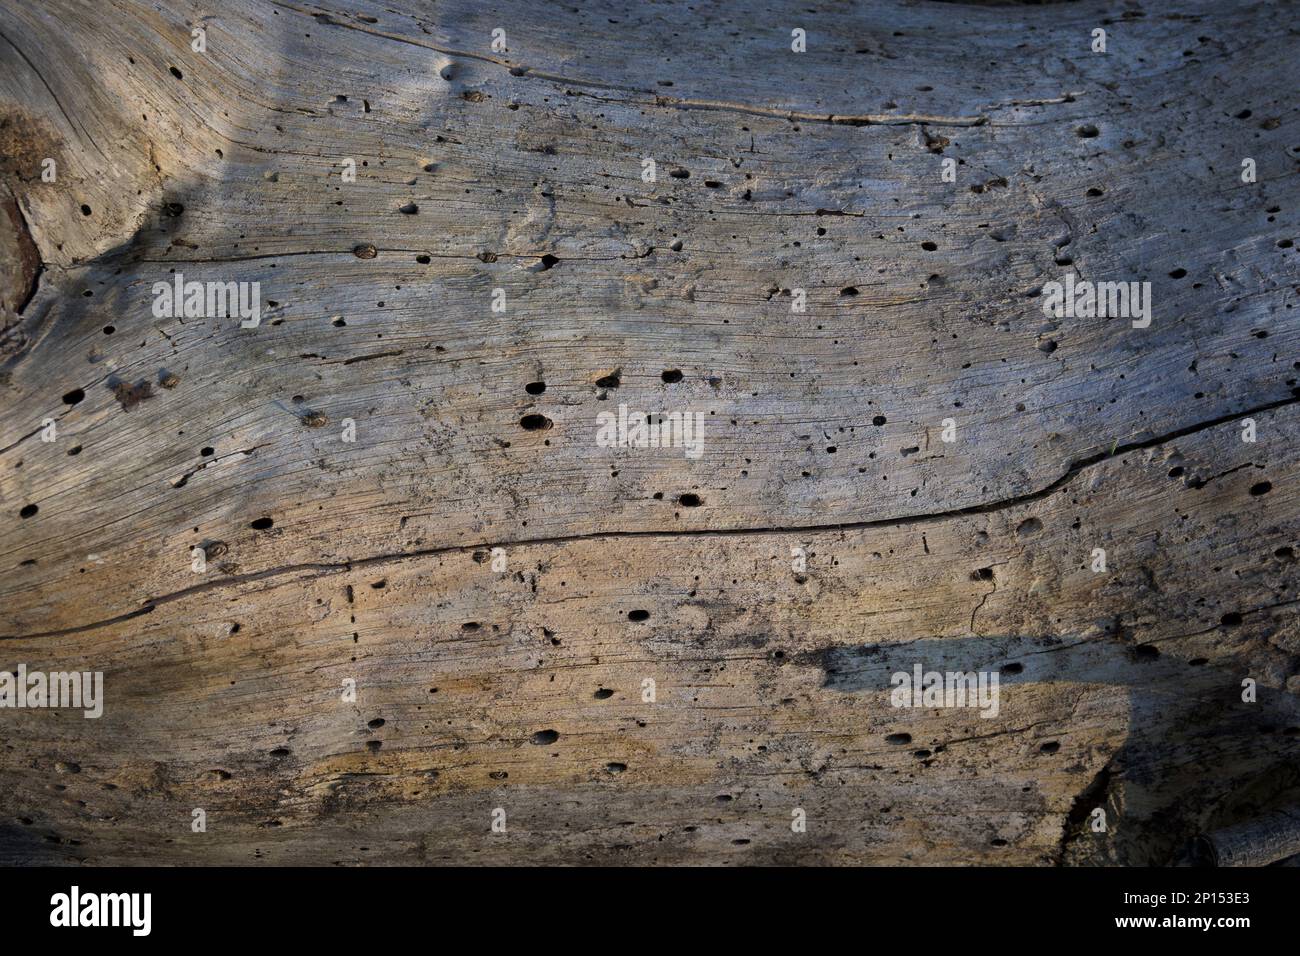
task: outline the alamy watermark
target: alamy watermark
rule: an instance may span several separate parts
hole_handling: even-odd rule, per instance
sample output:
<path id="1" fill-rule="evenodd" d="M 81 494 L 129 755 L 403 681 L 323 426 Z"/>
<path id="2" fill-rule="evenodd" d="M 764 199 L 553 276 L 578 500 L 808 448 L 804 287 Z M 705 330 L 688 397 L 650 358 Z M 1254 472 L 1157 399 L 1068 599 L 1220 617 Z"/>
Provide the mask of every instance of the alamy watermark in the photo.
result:
<path id="1" fill-rule="evenodd" d="M 209 318 L 240 317 L 242 328 L 256 328 L 261 322 L 260 282 L 213 282 L 185 281 L 182 273 L 176 273 L 172 282 L 158 281 L 153 284 L 152 292 L 154 296 L 153 315 L 158 318 Z"/>
<path id="2" fill-rule="evenodd" d="M 1047 282 L 1042 289 L 1044 314 L 1057 318 L 1131 318 L 1133 328 L 1147 328 L 1151 323 L 1151 282 L 1104 282 L 1094 283 L 1088 280 L 1076 281 L 1073 273 L 1067 273 L 1064 282 Z"/>
<path id="3" fill-rule="evenodd" d="M 73 885 L 68 893 L 56 893 L 51 898 L 50 925 L 54 927 L 128 927 L 136 937 L 148 936 L 151 931 L 151 893 L 105 893 L 81 892 L 79 886 Z"/>
<path id="4" fill-rule="evenodd" d="M 891 705 L 896 708 L 947 707 L 964 707 L 979 708 L 981 718 L 997 718 L 1000 708 L 999 671 L 948 672 L 924 671 L 923 665 L 917 662 L 911 673 L 901 671 L 893 674 L 889 683 L 894 687 L 890 695 Z"/>
<path id="5" fill-rule="evenodd" d="M 651 415 L 629 410 L 625 404 L 620 404 L 617 413 L 607 411 L 597 414 L 598 429 L 595 441 L 599 447 L 646 448 L 682 448 L 687 458 L 698 459 L 703 452 L 705 414 L 698 411 L 685 411 Z"/>
<path id="6" fill-rule="evenodd" d="M 19 664 L 14 672 L 0 672 L 0 708 L 65 708 L 82 709 L 84 718 L 94 719 L 102 716 L 104 699 L 103 694 L 104 676 L 102 672 L 54 672 L 28 671 L 25 664 Z"/>

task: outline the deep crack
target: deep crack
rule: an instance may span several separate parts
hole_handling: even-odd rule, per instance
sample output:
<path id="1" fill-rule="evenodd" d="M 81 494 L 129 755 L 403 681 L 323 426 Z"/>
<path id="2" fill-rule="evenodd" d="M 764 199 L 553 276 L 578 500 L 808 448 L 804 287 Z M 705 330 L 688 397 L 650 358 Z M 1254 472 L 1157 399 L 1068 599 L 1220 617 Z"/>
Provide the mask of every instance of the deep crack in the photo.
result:
<path id="1" fill-rule="evenodd" d="M 1115 445 L 1111 450 L 1096 453 L 1074 462 L 1060 477 L 1041 489 L 998 501 L 919 515 L 827 524 L 671 531 L 655 530 L 611 531 L 437 547 L 403 552 L 392 552 L 339 562 L 293 564 L 207 582 L 146 600 L 140 609 L 84 625 L 20 635 L 0 635 L 0 641 L 62 636 L 118 623 L 150 613 L 158 606 L 199 593 L 304 571 L 319 575 L 340 573 L 384 563 L 449 554 L 489 550 L 498 547 L 529 547 L 587 541 L 639 538 L 708 538 L 787 533 L 819 533 L 926 524 L 970 515 L 990 513 L 1041 500 L 1056 492 L 1084 470 L 1104 461 L 1138 450 L 1155 447 L 1173 440 L 1249 416 L 1300 403 L 1300 396 L 1292 396 L 1191 425 L 1148 439 Z"/>

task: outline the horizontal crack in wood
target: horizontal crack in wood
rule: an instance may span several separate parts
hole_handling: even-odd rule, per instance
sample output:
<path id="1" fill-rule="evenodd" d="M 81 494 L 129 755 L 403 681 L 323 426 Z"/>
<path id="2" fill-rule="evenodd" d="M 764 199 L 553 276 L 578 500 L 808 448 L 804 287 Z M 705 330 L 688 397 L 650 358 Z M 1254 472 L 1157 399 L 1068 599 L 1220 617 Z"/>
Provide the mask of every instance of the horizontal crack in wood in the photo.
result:
<path id="1" fill-rule="evenodd" d="M 301 563 L 237 575 L 175 591 L 146 601 L 139 609 L 99 621 L 76 626 L 21 635 L 0 635 L 0 641 L 57 637 L 121 623 L 152 612 L 156 607 L 196 594 L 301 572 L 311 572 L 308 577 L 349 572 L 359 568 L 448 554 L 465 553 L 509 547 L 517 548 L 563 544 L 579 541 L 616 540 L 639 538 L 717 538 L 769 534 L 820 533 L 927 524 L 959 517 L 995 512 L 1041 500 L 1056 492 L 1084 470 L 1133 451 L 1151 448 L 1236 420 L 1300 403 L 1300 395 L 1267 403 L 1184 427 L 1152 438 L 1123 444 L 1076 461 L 1057 479 L 1035 491 L 993 502 L 930 513 L 853 522 L 721 529 L 609 531 L 446 546 L 373 555 L 347 561 L 324 563 Z"/>

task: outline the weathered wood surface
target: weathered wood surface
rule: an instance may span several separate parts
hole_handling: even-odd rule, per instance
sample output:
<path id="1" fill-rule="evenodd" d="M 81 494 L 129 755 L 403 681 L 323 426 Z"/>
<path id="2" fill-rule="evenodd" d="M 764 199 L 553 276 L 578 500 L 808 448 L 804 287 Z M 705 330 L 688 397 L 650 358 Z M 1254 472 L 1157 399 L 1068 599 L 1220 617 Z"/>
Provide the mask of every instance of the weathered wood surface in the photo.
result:
<path id="1" fill-rule="evenodd" d="M 104 717 L 0 709 L 0 859 L 5 861 L 190 862 L 1165 863 L 1194 835 L 1294 801 L 1300 789 L 1295 537 L 1300 524 L 1296 234 L 1300 143 L 1296 4 L 1191 1 L 1164 12 L 1087 1 L 1024 9 L 918 2 L 839 6 L 585 4 L 573 9 L 521 3 L 80 3 L 0 5 L 0 403 L 0 665 L 105 671 Z M 890 707 L 890 673 L 926 669 L 1004 669 L 1000 713 Z M 1069 272 L 1092 280 L 1151 281 L 1154 321 L 1044 317 L 1038 290 Z M 191 280 L 261 282 L 263 321 L 155 318 L 151 287 L 178 272 Z M 704 453 L 600 447 L 596 416 L 623 403 L 641 412 L 704 411 Z M 1110 820 L 1105 834 L 1080 823 L 1098 805 Z M 808 53 L 790 52 L 793 27 L 807 29 Z M 204 574 L 190 569 L 194 547 L 213 555 Z M 206 809 L 208 832 L 191 833 L 191 809 Z M 956 184 L 941 181 L 942 159 L 959 160 Z M 1108 30 L 1107 54 L 1088 48 L 1096 27 Z M 495 807 L 507 810 L 507 833 L 488 830 Z M 1107 549 L 1108 572 L 1089 569 L 1093 548 Z"/>

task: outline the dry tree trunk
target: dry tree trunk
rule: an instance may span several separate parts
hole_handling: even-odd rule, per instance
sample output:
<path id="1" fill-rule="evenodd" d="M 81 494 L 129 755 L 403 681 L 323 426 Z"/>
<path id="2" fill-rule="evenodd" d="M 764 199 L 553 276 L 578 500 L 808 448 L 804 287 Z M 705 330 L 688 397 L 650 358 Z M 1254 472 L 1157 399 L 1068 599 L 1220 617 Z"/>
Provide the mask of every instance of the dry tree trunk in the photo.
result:
<path id="1" fill-rule="evenodd" d="M 0 709 L 0 860 L 114 862 L 1161 863 L 1193 836 L 1295 801 L 1297 786 L 1296 530 L 1300 526 L 1296 236 L 1300 68 L 1294 3 L 1189 0 L 1170 10 L 1088 1 L 1027 8 L 910 1 L 809 6 L 420 2 L 50 2 L 0 4 L 0 502 L 0 647 L 8 670 L 104 672 L 103 717 L 62 709 Z M 921 669 L 1000 675 L 997 715 L 971 707 L 893 707 L 891 678 Z M 1064 280 L 1151 283 L 1151 321 L 1045 314 L 1043 291 Z M 162 291 L 183 282 L 258 283 L 261 319 L 161 312 Z M 702 415 L 700 447 L 608 447 L 600 415 Z"/>
<path id="2" fill-rule="evenodd" d="M 1208 855 L 1213 865 L 1237 867 L 1250 866 L 1267 866 L 1292 857 L 1300 858 L 1300 808 L 1293 806 L 1275 810 L 1260 818 L 1198 836 L 1200 852 Z"/>

